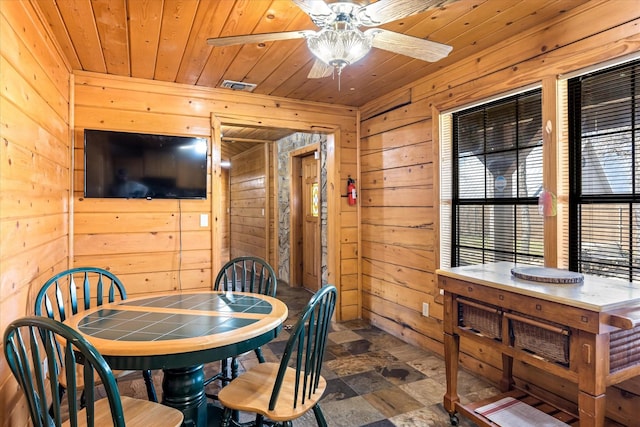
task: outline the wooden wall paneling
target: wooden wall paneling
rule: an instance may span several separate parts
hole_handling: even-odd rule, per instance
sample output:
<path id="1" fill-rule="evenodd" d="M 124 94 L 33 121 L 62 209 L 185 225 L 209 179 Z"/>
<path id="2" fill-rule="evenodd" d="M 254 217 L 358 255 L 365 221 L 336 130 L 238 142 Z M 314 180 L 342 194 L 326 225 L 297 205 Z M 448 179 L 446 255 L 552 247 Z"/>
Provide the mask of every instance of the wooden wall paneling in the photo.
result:
<path id="1" fill-rule="evenodd" d="M 158 266 L 177 266 L 180 262 L 186 270 L 202 270 L 210 268 L 210 248 L 207 247 L 203 249 L 193 249 L 182 254 L 170 251 L 154 252 L 141 252 L 129 254 L 106 254 L 102 253 L 79 256 L 74 256 L 74 265 L 78 266 L 103 265 L 110 271 L 133 271 L 143 273 L 150 273 L 159 271 Z M 132 292 L 127 285 L 128 294 Z M 144 290 L 139 290 L 139 292 L 144 292 Z"/>
<path id="2" fill-rule="evenodd" d="M 362 264 L 363 282 L 369 278 L 382 280 L 394 283 L 412 289 L 425 293 L 425 298 L 433 293 L 433 286 L 435 286 L 435 273 L 422 270 L 406 267 L 400 268 L 394 264 L 377 262 L 369 259 L 363 254 Z"/>
<path id="3" fill-rule="evenodd" d="M 344 127 L 343 133 L 355 135 L 354 119 L 357 109 L 340 105 L 297 101 L 284 98 L 272 97 L 223 89 L 217 89 L 114 76 L 107 76 L 95 73 L 74 71 L 79 95 L 85 94 L 76 101 L 77 105 L 93 105 L 90 89 L 94 94 L 99 92 L 111 108 L 124 110 L 158 112 L 187 115 L 197 117 L 202 116 L 203 111 L 212 112 L 226 124 L 256 125 L 269 127 L 294 129 L 302 131 L 331 131 L 338 126 Z M 127 95 L 127 91 L 144 92 L 149 96 L 143 98 Z"/>
<path id="4" fill-rule="evenodd" d="M 210 173 L 209 179 L 210 195 L 208 202 L 211 225 L 210 235 L 211 249 L 210 255 L 211 275 L 209 280 L 213 282 L 223 264 L 222 258 L 224 250 L 221 237 L 222 233 L 223 221 L 229 227 L 229 216 L 227 212 L 223 211 L 221 200 L 227 198 L 227 206 L 228 204 L 228 184 L 223 185 L 221 158 L 222 150 L 221 146 L 222 142 L 222 125 L 214 114 L 210 112 L 209 115 L 211 126 L 211 136 L 209 145 L 210 159 L 208 166 Z M 229 257 L 229 249 L 227 245 L 226 252 L 226 256 Z M 227 172 L 227 183 L 229 178 Z"/>
<path id="5" fill-rule="evenodd" d="M 50 38 L 37 10 L 28 2 L 0 2 L 0 88 L 0 137 L 2 141 L 0 149 L 0 239 L 2 246 L 0 253 L 0 332 L 14 319 L 33 313 L 33 302 L 37 291 L 46 278 L 69 266 L 69 205 L 70 149 L 69 126 L 70 97 L 69 68 Z M 30 425 L 26 403 L 4 359 L 0 357 L 0 427 L 20 427 Z"/>
<path id="6" fill-rule="evenodd" d="M 204 117 L 198 118 L 187 116 L 168 116 L 163 113 L 155 113 L 128 111 L 124 112 L 115 110 L 110 111 L 99 107 L 93 107 L 77 106 L 75 112 L 77 116 L 82 118 L 82 128 L 93 129 L 104 129 L 135 132 L 143 132 L 165 134 L 203 136 L 209 137 L 211 132 L 209 123 L 209 119 Z M 104 126 L 107 123 L 119 123 L 117 128 Z M 124 113 L 125 118 L 121 117 Z"/>
<path id="7" fill-rule="evenodd" d="M 74 76 L 76 85 L 76 129 L 82 129 L 88 125 L 104 128 L 155 132 L 161 131 L 180 135 L 204 132 L 205 124 L 201 119 L 212 114 L 212 121 L 233 124 L 248 124 L 311 131 L 323 130 L 329 132 L 338 129 L 337 139 L 342 140 L 349 146 L 357 146 L 355 113 L 354 108 L 313 103 L 304 103 L 252 94 L 241 94 L 232 91 L 211 89 L 111 76 L 106 77 L 92 73 L 76 72 Z M 340 278 L 334 275 L 340 261 L 339 254 L 337 258 L 329 260 L 333 267 L 328 267 L 332 274 L 330 280 L 339 285 Z M 217 166 L 212 152 L 211 169 L 212 193 L 217 181 L 213 175 Z M 85 204 L 79 211 L 89 212 L 93 209 L 78 197 L 78 204 Z M 336 148 L 331 146 L 332 157 L 340 158 Z M 75 183 L 80 183 L 82 174 L 76 171 Z M 142 205 L 135 208 L 147 213 L 147 207 Z M 337 187 L 332 177 L 328 189 Z M 354 155 L 353 174 L 357 173 L 355 166 L 357 159 Z M 331 173 L 336 173 L 340 166 L 336 165 Z M 340 218 L 339 212 L 335 211 L 333 218 Z M 100 202 L 99 209 L 106 208 Z M 348 224 L 357 228 L 357 223 Z M 329 243 L 328 247 L 338 247 Z M 101 117 L 96 120 L 95 114 Z M 209 209 L 217 208 L 218 204 Z M 335 236 L 340 236 L 338 231 Z"/>
<path id="8" fill-rule="evenodd" d="M 429 111 L 430 107 L 429 102 L 425 100 L 418 100 L 397 109 L 391 110 L 373 118 L 362 122 L 361 125 L 361 132 L 363 138 L 386 132 L 393 129 L 396 129 L 423 121 L 429 116 L 425 116 L 425 111 Z M 425 138 L 429 133 L 428 128 L 425 128 Z"/>
<path id="9" fill-rule="evenodd" d="M 558 184 L 559 164 L 558 166 L 559 152 L 558 142 L 556 136 L 559 132 L 554 130 L 558 125 L 558 93 L 557 82 L 554 77 L 547 77 L 543 81 L 542 117 L 543 127 L 543 185 L 545 190 L 551 192 L 555 195 L 559 195 Z M 552 268 L 558 268 L 558 254 L 562 253 L 557 249 L 562 247 L 562 237 L 558 231 L 559 224 L 557 215 L 544 217 L 544 242 L 552 242 L 544 245 L 544 255 L 545 265 Z"/>
<path id="10" fill-rule="evenodd" d="M 381 97 L 367 104 L 366 107 L 360 110 L 361 117 L 363 121 L 390 110 L 396 109 L 411 102 L 412 97 L 411 90 L 407 88 L 402 88 L 401 90 L 395 91 L 391 97 Z"/>
<path id="11" fill-rule="evenodd" d="M 275 142 L 265 144 L 267 164 L 266 166 L 267 174 L 267 181 L 268 185 L 267 196 L 268 234 L 268 242 L 267 261 L 273 266 L 279 265 L 278 260 L 278 234 L 279 227 L 278 204 L 277 200 L 278 196 L 277 167 L 277 146 Z"/>
<path id="12" fill-rule="evenodd" d="M 362 242 L 362 248 L 363 256 L 373 261 L 380 262 L 387 262 L 394 265 L 411 268 L 416 270 L 425 269 L 428 271 L 435 271 L 436 266 L 434 259 L 435 255 L 433 250 L 424 249 L 402 245 L 395 245 L 385 242 L 379 242 L 372 240 L 366 240 Z M 429 291 L 432 292 L 433 290 L 423 289 L 423 292 Z"/>
<path id="13" fill-rule="evenodd" d="M 221 262 L 224 263 L 230 259 L 229 254 L 229 246 L 230 242 L 229 235 L 230 224 L 229 217 L 230 208 L 229 197 L 230 193 L 229 174 L 229 168 L 224 168 L 221 172 L 221 185 L 222 191 L 220 200 L 221 204 L 221 210 L 223 214 L 220 223 L 221 258 Z"/>
<path id="14" fill-rule="evenodd" d="M 268 259 L 269 245 L 268 229 L 270 225 L 268 219 L 268 207 L 269 189 L 267 148 L 264 144 L 260 144 L 245 152 L 231 158 L 232 166 L 230 173 L 230 238 L 231 246 L 230 253 L 231 259 L 239 256 L 250 255 Z"/>
<path id="15" fill-rule="evenodd" d="M 210 248 L 210 241 L 202 238 L 209 234 L 205 231 L 184 231 L 181 238 L 177 229 L 167 232 L 157 232 L 153 231 L 126 233 L 76 234 L 75 241 L 76 256 L 91 255 L 133 253 L 196 250 Z M 120 274 L 125 272 L 114 272 Z"/>
<path id="16" fill-rule="evenodd" d="M 400 284 L 373 277 L 365 282 L 363 291 L 371 294 L 383 300 L 402 306 L 421 314 L 423 301 L 432 304 L 433 310 L 430 310 L 430 316 L 435 318 L 441 321 L 443 317 L 443 313 L 442 306 L 434 304 L 434 298 L 423 291 L 410 288 Z"/>
<path id="17" fill-rule="evenodd" d="M 394 336 L 405 342 L 428 350 L 441 355 L 443 351 L 442 341 L 435 340 L 428 336 L 402 323 L 396 323 L 396 319 L 392 318 L 388 318 L 371 310 L 372 306 L 370 302 L 371 294 L 363 294 L 363 317 L 372 323 L 371 324 L 383 330 L 387 331 Z"/>
<path id="18" fill-rule="evenodd" d="M 391 268 L 399 257 L 406 258 L 396 247 L 406 251 L 412 248 L 393 233 L 395 241 L 392 246 L 381 238 L 383 227 L 393 227 L 392 222 L 410 226 L 407 221 L 401 222 L 394 206 L 388 206 L 386 196 L 396 190 L 396 183 L 402 168 L 389 175 L 382 165 L 387 165 L 381 154 L 388 150 L 405 146 L 407 139 L 421 133 L 410 130 L 424 122 L 426 135 L 436 132 L 432 137 L 426 136 L 424 141 L 433 140 L 423 153 L 429 159 L 423 166 L 429 170 L 421 179 L 431 182 L 432 200 L 420 209 L 424 212 L 407 217 L 420 216 L 425 227 L 419 241 L 427 243 L 422 253 L 413 255 L 411 264 L 423 262 L 428 271 L 434 271 L 437 265 L 438 223 L 438 209 L 439 186 L 437 121 L 429 121 L 441 112 L 529 85 L 542 83 L 545 90 L 546 120 L 556 120 L 555 81 L 558 75 L 640 50 L 640 20 L 635 16 L 608 17 L 595 28 L 587 24 L 611 5 L 595 0 L 528 33 L 521 34 L 462 62 L 455 67 L 444 67 L 431 78 L 416 82 L 409 88 L 413 96 L 412 103 L 377 115 L 372 114 L 385 104 L 392 105 L 404 92 L 387 94 L 361 110 L 372 112 L 371 118 L 362 122 L 361 130 L 363 135 L 361 149 L 363 201 L 369 200 L 370 207 L 362 207 L 363 297 L 365 301 L 363 316 L 374 324 L 411 342 L 440 351 L 441 330 L 417 329 L 405 327 L 406 319 L 422 320 L 413 299 L 403 299 L 398 289 L 407 288 L 414 292 L 423 292 L 422 297 L 431 304 L 430 311 L 435 318 L 434 309 L 440 314 L 440 296 L 433 280 L 426 275 L 426 282 L 416 278 L 415 271 L 407 267 Z M 463 366 L 496 382 L 500 379 L 501 360 L 490 348 L 478 349 L 476 343 L 462 340 Z M 575 399 L 575 394 L 568 393 L 564 384 L 551 375 L 534 371 L 531 367 L 519 366 L 518 380 L 530 387 L 547 388 L 559 399 Z M 621 422 L 628 421 L 628 412 L 623 415 L 616 412 L 624 400 L 625 407 L 630 402 L 640 403 L 640 395 L 625 392 L 613 394 L 608 404 L 608 416 Z M 385 304 L 379 302 L 395 299 L 398 306 L 406 308 L 403 319 L 389 319 Z M 385 260 L 375 259 L 383 247 Z M 404 185 L 410 186 L 411 179 L 404 178 Z M 399 256 L 389 258 L 395 249 Z M 554 163 L 552 155 L 545 160 Z M 384 200 L 385 206 L 374 206 L 379 203 Z M 421 283 L 423 288 L 415 288 L 416 283 Z M 581 27 L 573 31 L 574 24 Z M 383 262 L 390 262 L 387 269 Z"/>
<path id="19" fill-rule="evenodd" d="M 158 92 L 164 85 L 158 85 L 155 92 L 142 81 L 132 80 L 127 83 L 117 78 L 108 78 L 102 82 L 79 75 L 76 79 L 76 130 L 74 186 L 76 195 L 75 214 L 74 260 L 79 263 L 109 268 L 126 281 L 129 292 L 137 294 L 180 289 L 210 288 L 219 263 L 220 251 L 213 248 L 219 215 L 212 196 L 219 198 L 219 183 L 212 178 L 219 175 L 219 142 L 215 144 L 215 127 L 208 110 L 199 110 L 205 103 L 191 103 L 179 94 Z M 208 188 L 206 200 L 157 200 L 83 199 L 83 132 L 84 128 L 92 128 L 179 135 L 205 136 L 209 138 Z M 184 108 L 158 107 L 160 102 L 169 105 L 177 105 Z M 201 216 L 206 216 L 206 225 L 201 226 Z M 164 262 L 151 265 L 153 258 Z M 136 262 L 123 262 L 128 257 Z M 217 155 L 217 162 L 214 166 L 212 159 Z"/>

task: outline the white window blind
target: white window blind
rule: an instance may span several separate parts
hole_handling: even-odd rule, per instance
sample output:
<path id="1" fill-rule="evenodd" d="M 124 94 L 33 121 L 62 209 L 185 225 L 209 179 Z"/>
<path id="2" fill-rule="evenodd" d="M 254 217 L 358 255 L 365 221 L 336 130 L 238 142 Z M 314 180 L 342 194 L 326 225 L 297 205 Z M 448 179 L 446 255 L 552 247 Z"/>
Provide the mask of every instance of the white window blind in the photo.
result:
<path id="1" fill-rule="evenodd" d="M 531 264 L 543 264 L 543 254 L 544 218 L 538 212 L 538 198 L 542 189 L 542 121 L 541 90 L 537 89 L 453 113 L 451 117 L 452 145 L 450 150 L 452 171 L 451 192 L 451 252 L 450 261 L 453 266 L 500 261 L 510 261 Z M 448 149 L 444 146 L 440 155 L 445 156 Z M 445 230 L 441 230 L 441 239 L 446 239 Z M 447 172 L 443 171 L 440 178 L 444 180 Z M 441 217 L 441 224 L 445 223 L 447 217 Z M 446 192 L 441 195 L 444 201 Z M 441 203 L 441 215 L 444 207 Z"/>
<path id="2" fill-rule="evenodd" d="M 569 259 L 570 269 L 587 273 L 620 278 L 631 281 L 640 281 L 640 61 L 636 60 L 629 63 L 570 79 L 568 85 L 570 159 L 569 166 L 572 173 L 570 182 Z"/>

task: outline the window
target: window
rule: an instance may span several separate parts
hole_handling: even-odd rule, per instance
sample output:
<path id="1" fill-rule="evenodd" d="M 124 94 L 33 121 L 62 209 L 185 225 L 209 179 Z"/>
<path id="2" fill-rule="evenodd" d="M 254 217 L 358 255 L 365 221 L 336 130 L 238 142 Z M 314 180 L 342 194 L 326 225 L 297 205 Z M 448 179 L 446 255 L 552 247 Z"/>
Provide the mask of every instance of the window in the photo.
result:
<path id="1" fill-rule="evenodd" d="M 640 60 L 620 66 L 570 79 L 568 84 L 569 108 L 570 179 L 569 216 L 569 268 L 575 271 L 638 281 L 640 277 Z"/>
<path id="2" fill-rule="evenodd" d="M 544 259 L 543 234 L 543 216 L 538 213 L 538 198 L 542 190 L 542 129 L 541 90 L 537 89 L 452 114 L 452 154 L 451 164 L 453 175 L 451 191 L 451 265 L 456 266 L 501 261 L 507 261 L 541 265 Z"/>

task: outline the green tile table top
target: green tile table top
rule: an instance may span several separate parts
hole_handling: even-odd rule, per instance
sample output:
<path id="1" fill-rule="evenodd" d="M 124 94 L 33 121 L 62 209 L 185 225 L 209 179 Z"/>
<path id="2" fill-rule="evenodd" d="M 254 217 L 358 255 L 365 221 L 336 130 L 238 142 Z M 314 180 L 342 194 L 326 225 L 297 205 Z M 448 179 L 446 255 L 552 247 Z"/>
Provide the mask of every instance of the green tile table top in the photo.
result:
<path id="1" fill-rule="evenodd" d="M 259 346 L 258 341 L 272 339 L 280 329 L 288 313 L 286 305 L 278 299 L 259 294 L 201 291 L 195 292 L 168 293 L 129 299 L 100 306 L 83 312 L 69 318 L 65 323 L 79 330 L 105 357 L 153 357 L 157 359 L 172 355 L 195 354 L 203 351 L 202 359 L 216 360 L 228 352 L 230 356 L 240 354 L 242 349 L 251 345 Z M 158 363 L 145 361 L 148 365 L 157 367 Z"/>

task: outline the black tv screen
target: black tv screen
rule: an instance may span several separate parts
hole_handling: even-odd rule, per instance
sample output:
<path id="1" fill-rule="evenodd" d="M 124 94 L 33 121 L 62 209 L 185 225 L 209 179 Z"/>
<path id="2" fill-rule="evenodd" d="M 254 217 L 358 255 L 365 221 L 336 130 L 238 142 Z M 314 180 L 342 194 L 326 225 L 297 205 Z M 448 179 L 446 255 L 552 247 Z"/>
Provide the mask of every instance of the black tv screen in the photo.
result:
<path id="1" fill-rule="evenodd" d="M 177 198 L 200 199 L 206 198 L 207 182 L 207 138 L 201 138 L 86 129 L 84 133 L 84 197 L 89 198 L 131 198 L 172 199 Z"/>

